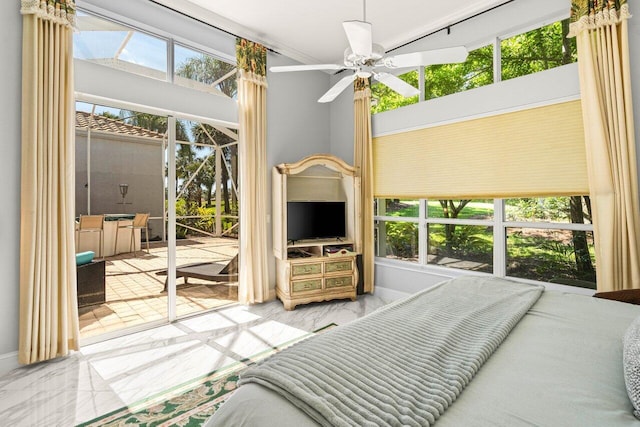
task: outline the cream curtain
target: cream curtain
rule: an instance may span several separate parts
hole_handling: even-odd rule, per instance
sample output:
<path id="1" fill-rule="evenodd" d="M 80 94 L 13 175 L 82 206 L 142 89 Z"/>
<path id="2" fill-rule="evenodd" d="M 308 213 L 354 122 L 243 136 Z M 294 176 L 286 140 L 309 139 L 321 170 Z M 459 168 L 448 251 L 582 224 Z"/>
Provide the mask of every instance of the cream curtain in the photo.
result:
<path id="1" fill-rule="evenodd" d="M 23 60 L 21 198 L 20 297 L 19 330 L 19 363 L 28 364 L 66 355 L 72 350 L 77 350 L 79 333 L 76 293 L 74 232 L 74 108 L 72 53 L 72 28 L 75 10 L 73 1 L 50 1 L 22 1 L 23 27 Z"/>
<path id="2" fill-rule="evenodd" d="M 586 0 L 572 0 L 570 35 L 576 35 L 587 160 L 587 166 L 594 224 L 594 231 L 597 268 L 597 284 L 599 292 L 640 287 L 640 222 L 635 143 L 631 91 L 627 20 L 630 16 L 626 0 L 619 1 L 597 2 Z"/>
<path id="3" fill-rule="evenodd" d="M 238 86 L 239 126 L 239 178 L 240 190 L 239 279 L 238 299 L 240 303 L 249 304 L 263 302 L 269 298 L 269 290 L 267 256 L 267 192 L 266 131 L 266 48 L 259 44 L 238 38 L 236 46 L 239 73 Z"/>
<path id="4" fill-rule="evenodd" d="M 374 292 L 374 260 L 375 256 L 374 249 L 375 245 L 374 238 L 374 218 L 373 179 L 372 137 L 371 124 L 371 93 L 368 79 L 358 78 L 354 84 L 354 165 L 356 169 L 356 175 L 360 178 L 361 192 L 360 210 L 361 216 L 359 223 L 360 229 L 360 251 L 362 255 L 362 270 L 358 273 L 363 275 L 364 292 Z"/>

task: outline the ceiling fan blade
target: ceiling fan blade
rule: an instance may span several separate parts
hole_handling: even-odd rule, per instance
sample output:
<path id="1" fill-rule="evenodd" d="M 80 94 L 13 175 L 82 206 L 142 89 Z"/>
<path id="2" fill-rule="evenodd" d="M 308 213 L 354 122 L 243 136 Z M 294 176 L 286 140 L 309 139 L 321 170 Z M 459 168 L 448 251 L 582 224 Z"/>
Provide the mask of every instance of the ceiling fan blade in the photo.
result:
<path id="1" fill-rule="evenodd" d="M 342 23 L 353 54 L 360 56 L 369 57 L 372 55 L 372 28 L 371 23 L 362 21 L 346 21 Z"/>
<path id="2" fill-rule="evenodd" d="M 284 72 L 299 71 L 322 70 L 340 70 L 346 67 L 344 65 L 332 64 L 312 64 L 310 65 L 300 65 L 278 66 L 273 66 L 268 69 L 272 72 Z"/>
<path id="3" fill-rule="evenodd" d="M 391 68 L 400 68 L 420 66 L 425 66 L 435 64 L 457 63 L 466 61 L 468 53 L 467 49 L 463 46 L 432 50 L 391 56 L 384 59 L 384 66 Z"/>
<path id="4" fill-rule="evenodd" d="M 324 103 L 332 101 L 343 91 L 357 78 L 357 74 L 353 74 L 345 77 L 340 80 L 323 95 L 317 102 Z"/>
<path id="5" fill-rule="evenodd" d="M 375 73 L 373 76 L 376 80 L 384 84 L 396 92 L 400 94 L 405 97 L 411 97 L 419 94 L 421 92 L 416 88 L 397 77 L 391 74 L 387 73 Z"/>

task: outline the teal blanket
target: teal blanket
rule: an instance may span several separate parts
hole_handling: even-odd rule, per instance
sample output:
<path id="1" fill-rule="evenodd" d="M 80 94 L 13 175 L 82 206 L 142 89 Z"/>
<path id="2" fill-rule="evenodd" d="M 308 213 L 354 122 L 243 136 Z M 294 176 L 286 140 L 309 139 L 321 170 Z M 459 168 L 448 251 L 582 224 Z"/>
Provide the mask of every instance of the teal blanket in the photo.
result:
<path id="1" fill-rule="evenodd" d="M 539 297 L 544 288 L 496 278 L 464 276 L 444 283 L 387 306 L 370 315 L 302 342 L 266 360 L 242 374 L 240 384 L 254 382 L 274 390 L 300 408 L 319 424 L 326 426 L 430 426 L 447 409 L 516 324 Z"/>

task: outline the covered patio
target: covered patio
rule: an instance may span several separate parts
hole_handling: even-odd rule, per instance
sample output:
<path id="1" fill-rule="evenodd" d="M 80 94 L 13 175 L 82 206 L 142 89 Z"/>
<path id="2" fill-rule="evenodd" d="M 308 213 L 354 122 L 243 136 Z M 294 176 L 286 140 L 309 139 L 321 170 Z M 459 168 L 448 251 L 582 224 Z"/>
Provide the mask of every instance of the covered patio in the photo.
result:
<path id="1" fill-rule="evenodd" d="M 157 274 L 167 269 L 168 262 L 166 242 L 152 242 L 149 253 L 142 251 L 121 254 L 105 258 L 105 302 L 79 308 L 80 332 L 83 339 L 167 318 L 167 292 L 163 290 L 167 275 Z M 207 281 L 191 277 L 186 285 L 183 278 L 177 278 L 177 316 L 180 317 L 201 312 L 232 303 L 237 301 L 237 281 L 228 283 Z M 178 240 L 176 259 L 178 265 L 206 262 L 229 262 L 238 252 L 238 242 L 235 238 L 212 237 L 193 237 Z"/>

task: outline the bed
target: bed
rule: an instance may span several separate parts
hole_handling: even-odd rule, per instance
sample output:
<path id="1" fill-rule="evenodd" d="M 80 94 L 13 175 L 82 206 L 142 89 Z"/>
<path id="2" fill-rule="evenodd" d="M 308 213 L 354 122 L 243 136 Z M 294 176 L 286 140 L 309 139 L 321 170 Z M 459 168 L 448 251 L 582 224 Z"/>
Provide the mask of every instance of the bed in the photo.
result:
<path id="1" fill-rule="evenodd" d="M 639 426 L 640 422 L 634 416 L 634 409 L 625 385 L 623 362 L 623 338 L 640 313 L 640 306 L 615 301 L 547 290 L 531 297 L 531 305 L 520 312 L 500 343 L 485 356 L 482 349 L 479 366 L 462 385 L 460 391 L 446 399 L 430 421 L 421 418 L 415 425 L 462 426 Z M 301 353 L 313 348 L 313 342 L 339 340 L 345 329 L 361 327 L 377 317 L 389 316 L 389 312 L 404 310 L 411 302 L 399 301 L 358 320 L 302 342 L 272 357 L 247 373 L 242 385 L 208 422 L 206 426 L 272 426 L 367 425 L 362 419 L 346 417 L 340 418 L 322 417 L 323 408 L 316 410 L 296 397 L 297 390 L 306 388 L 305 381 L 315 382 L 321 374 L 302 380 L 300 384 L 284 381 L 284 393 L 261 376 L 261 370 L 291 364 L 289 353 Z M 473 289 L 462 297 L 468 301 L 476 300 L 487 286 L 508 289 L 530 287 L 503 279 L 462 277 L 419 293 L 422 300 L 411 299 L 420 305 L 450 297 L 451 293 L 460 294 L 460 289 Z M 407 411 L 411 417 L 414 404 L 406 405 L 407 397 L 397 398 L 405 391 L 396 389 L 381 400 L 399 401 L 401 412 Z M 347 390 L 338 395 L 338 407 L 352 400 L 369 399 L 367 392 Z M 373 421 L 369 425 L 412 425 L 413 420 L 391 418 L 383 422 Z M 413 350 L 406 348 L 399 336 L 397 360 L 411 367 L 405 355 Z M 333 400 L 320 391 L 311 406 Z M 440 313 L 429 319 L 456 318 L 448 313 L 447 303 Z M 419 387 L 440 381 L 429 376 L 418 380 Z M 469 335 L 473 348 L 476 337 L 486 328 L 482 327 Z M 373 332 L 366 339 L 376 341 L 380 339 Z M 404 330 L 404 319 L 397 327 Z M 469 285 L 473 281 L 480 282 L 480 286 Z M 330 371 L 333 361 L 324 368 Z M 365 356 L 362 365 L 369 365 Z M 516 302 L 505 306 L 517 306 Z M 381 402 L 381 407 L 390 402 Z"/>

